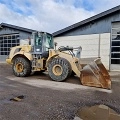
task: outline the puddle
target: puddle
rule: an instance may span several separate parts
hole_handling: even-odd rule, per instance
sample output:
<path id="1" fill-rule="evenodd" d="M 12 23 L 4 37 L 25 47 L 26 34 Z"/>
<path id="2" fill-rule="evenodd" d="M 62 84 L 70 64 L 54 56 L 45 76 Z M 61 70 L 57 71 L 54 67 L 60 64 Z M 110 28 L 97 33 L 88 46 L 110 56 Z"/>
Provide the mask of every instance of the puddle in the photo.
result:
<path id="1" fill-rule="evenodd" d="M 13 103 L 11 101 L 19 102 L 20 101 L 23 99 L 24 99 L 25 96 L 21 95 L 10 99 L 6 99 L 0 100 L 0 105 L 9 104 Z M 0 110 L 1 110 L 1 109 L 0 108 Z"/>
<path id="2" fill-rule="evenodd" d="M 103 105 L 94 105 L 96 106 L 89 107 L 85 107 L 79 110 L 78 109 L 77 116 L 73 119 L 76 120 L 120 120 L 120 114 L 118 114 L 112 109 L 107 106 Z"/>

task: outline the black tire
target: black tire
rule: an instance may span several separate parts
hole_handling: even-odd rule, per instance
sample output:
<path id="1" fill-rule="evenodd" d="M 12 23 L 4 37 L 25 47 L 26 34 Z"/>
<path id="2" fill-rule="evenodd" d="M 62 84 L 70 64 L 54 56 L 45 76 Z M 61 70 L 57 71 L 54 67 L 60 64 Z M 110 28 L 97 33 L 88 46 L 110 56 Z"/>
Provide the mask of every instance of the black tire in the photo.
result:
<path id="1" fill-rule="evenodd" d="M 49 63 L 48 68 L 48 73 L 52 80 L 56 81 L 60 81 L 58 82 L 63 81 L 66 79 L 70 76 L 72 71 L 70 63 L 65 59 L 63 58 L 55 58 Z M 58 69 L 58 72 L 55 72 L 56 70 L 55 71 L 56 67 L 60 67 L 59 70 L 60 68 L 60 73 Z"/>
<path id="2" fill-rule="evenodd" d="M 14 75 L 18 77 L 22 77 L 29 76 L 31 72 L 31 67 L 30 62 L 26 59 L 22 57 L 18 57 L 16 58 L 15 58 L 13 63 L 12 68 Z M 21 68 L 21 66 L 22 66 L 22 67 Z"/>

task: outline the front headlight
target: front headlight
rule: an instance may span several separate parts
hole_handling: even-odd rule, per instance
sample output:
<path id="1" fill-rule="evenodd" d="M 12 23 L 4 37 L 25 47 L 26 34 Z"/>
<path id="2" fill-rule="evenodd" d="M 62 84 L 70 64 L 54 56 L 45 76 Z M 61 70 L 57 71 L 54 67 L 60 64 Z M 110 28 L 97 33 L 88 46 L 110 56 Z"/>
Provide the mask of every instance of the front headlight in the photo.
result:
<path id="1" fill-rule="evenodd" d="M 39 50 L 41 49 L 36 49 L 37 52 L 41 51 Z"/>

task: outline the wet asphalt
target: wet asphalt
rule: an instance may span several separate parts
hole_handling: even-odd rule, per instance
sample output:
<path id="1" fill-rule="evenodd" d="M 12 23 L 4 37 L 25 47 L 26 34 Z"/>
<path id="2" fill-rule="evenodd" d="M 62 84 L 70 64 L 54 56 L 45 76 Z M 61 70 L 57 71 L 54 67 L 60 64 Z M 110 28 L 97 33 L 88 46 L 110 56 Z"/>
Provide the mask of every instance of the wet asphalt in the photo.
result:
<path id="1" fill-rule="evenodd" d="M 11 66 L 4 64 L 0 64 L 0 120 L 73 120 L 77 113 L 78 109 L 80 109 L 85 106 L 89 106 L 103 104 L 108 106 L 113 109 L 118 113 L 120 113 L 120 73 L 111 75 L 112 81 L 112 93 L 99 91 L 96 88 L 95 90 L 89 89 L 76 89 L 72 90 L 60 89 L 59 90 L 55 89 L 40 87 L 31 86 L 26 84 L 21 83 L 17 81 L 13 81 L 8 79 L 8 76 L 13 76 L 12 69 L 11 71 Z M 45 80 L 50 79 L 48 75 L 42 74 L 41 76 L 39 75 L 33 75 L 25 79 L 31 79 L 31 80 L 36 78 Z M 73 77 L 65 81 L 71 84 L 80 84 L 78 78 Z M 24 97 L 21 101 L 17 102 L 18 101 L 10 101 L 10 99 L 21 95 L 25 96 Z"/>

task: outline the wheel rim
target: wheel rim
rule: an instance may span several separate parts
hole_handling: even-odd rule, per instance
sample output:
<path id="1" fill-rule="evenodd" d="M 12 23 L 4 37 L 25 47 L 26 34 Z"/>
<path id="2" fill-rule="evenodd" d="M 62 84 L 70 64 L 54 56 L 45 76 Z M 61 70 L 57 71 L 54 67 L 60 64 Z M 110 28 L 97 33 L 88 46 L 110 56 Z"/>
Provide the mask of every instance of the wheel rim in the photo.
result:
<path id="1" fill-rule="evenodd" d="M 22 63 L 17 63 L 16 66 L 16 71 L 19 73 L 23 71 L 23 67 Z"/>
<path id="2" fill-rule="evenodd" d="M 63 70 L 61 66 L 59 65 L 55 65 L 52 69 L 53 72 L 56 76 L 60 76 L 62 74 Z"/>

